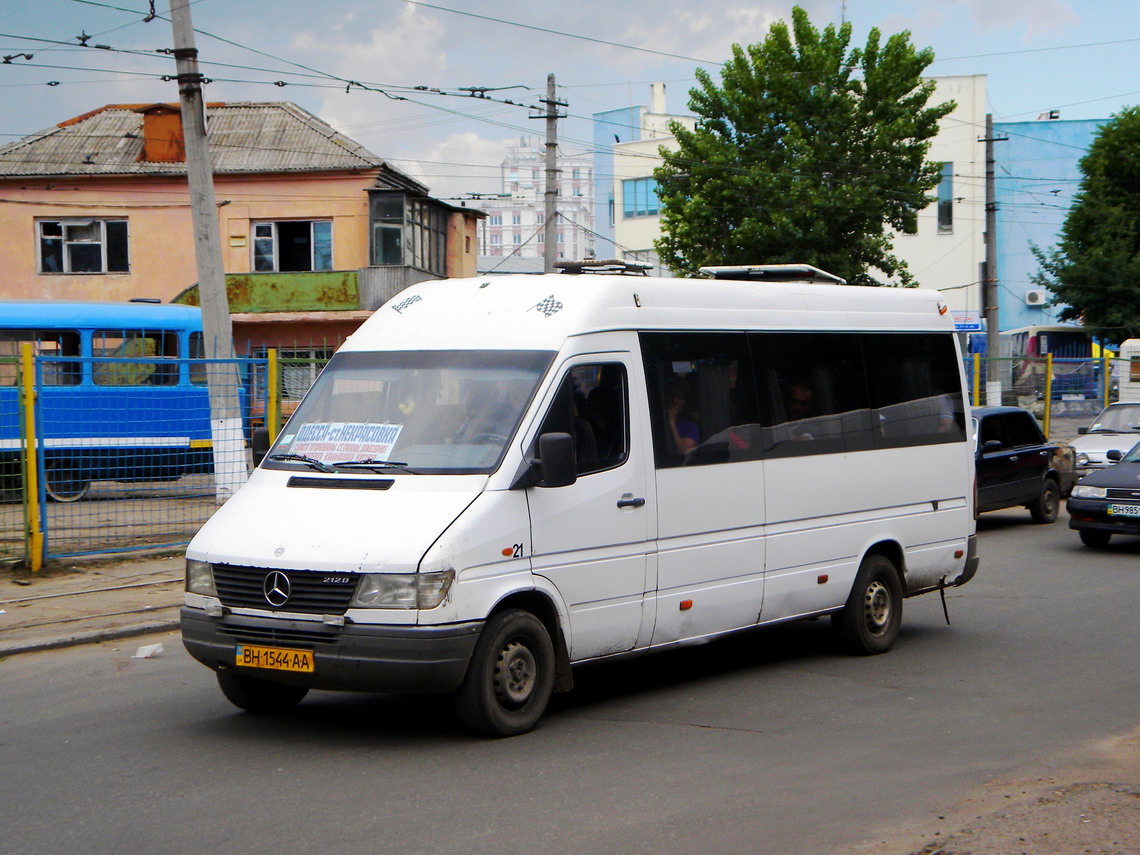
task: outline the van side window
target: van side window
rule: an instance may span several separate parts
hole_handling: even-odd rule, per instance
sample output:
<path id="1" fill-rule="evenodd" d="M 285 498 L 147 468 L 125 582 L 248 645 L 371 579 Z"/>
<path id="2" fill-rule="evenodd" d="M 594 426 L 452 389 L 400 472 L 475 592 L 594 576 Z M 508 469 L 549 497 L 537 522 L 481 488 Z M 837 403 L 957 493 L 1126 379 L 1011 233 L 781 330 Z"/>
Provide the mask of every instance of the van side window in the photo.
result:
<path id="1" fill-rule="evenodd" d="M 628 387 L 625 366 L 619 363 L 600 363 L 574 366 L 565 375 L 555 400 L 538 433 L 567 432 L 574 438 L 577 458 L 577 472 L 579 476 L 616 467 L 625 462 L 629 454 L 628 405 Z"/>
<path id="2" fill-rule="evenodd" d="M 656 464 L 658 468 L 719 463 L 757 458 L 760 453 L 757 401 L 747 338 L 744 333 L 717 333 L 643 332 L 639 334 L 645 367 Z"/>
<path id="3" fill-rule="evenodd" d="M 764 454 L 770 458 L 856 451 L 871 448 L 871 422 L 866 378 L 862 362 L 861 336 L 853 334 L 783 333 L 757 333 L 750 336 L 765 417 L 763 436 Z"/>
<path id="4" fill-rule="evenodd" d="M 882 448 L 961 441 L 965 439 L 965 420 L 956 355 L 950 336 L 925 333 L 876 333 L 865 337 L 863 350 L 868 374 L 876 447 Z"/>

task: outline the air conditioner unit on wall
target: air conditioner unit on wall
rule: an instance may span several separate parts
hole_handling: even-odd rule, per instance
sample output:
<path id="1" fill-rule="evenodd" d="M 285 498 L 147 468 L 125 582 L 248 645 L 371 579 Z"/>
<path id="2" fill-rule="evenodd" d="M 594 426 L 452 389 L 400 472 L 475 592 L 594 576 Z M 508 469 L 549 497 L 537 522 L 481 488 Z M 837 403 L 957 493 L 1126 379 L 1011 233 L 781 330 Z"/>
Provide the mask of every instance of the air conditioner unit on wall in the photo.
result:
<path id="1" fill-rule="evenodd" d="M 1046 296 L 1044 290 L 1035 289 L 1025 291 L 1024 298 L 1026 305 L 1033 306 L 1041 306 L 1045 304 L 1046 300 Z"/>

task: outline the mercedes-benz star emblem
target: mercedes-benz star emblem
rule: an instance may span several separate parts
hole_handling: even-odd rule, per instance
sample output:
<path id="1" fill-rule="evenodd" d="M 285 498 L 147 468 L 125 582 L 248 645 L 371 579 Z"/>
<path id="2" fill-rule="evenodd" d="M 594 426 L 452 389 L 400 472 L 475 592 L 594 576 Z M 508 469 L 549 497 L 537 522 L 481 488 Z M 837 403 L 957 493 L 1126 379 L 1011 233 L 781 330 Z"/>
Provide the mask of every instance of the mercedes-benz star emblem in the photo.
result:
<path id="1" fill-rule="evenodd" d="M 279 607 L 285 604 L 291 595 L 291 583 L 287 575 L 280 571 L 273 571 L 266 576 L 263 583 L 263 592 L 266 600 L 271 606 Z"/>

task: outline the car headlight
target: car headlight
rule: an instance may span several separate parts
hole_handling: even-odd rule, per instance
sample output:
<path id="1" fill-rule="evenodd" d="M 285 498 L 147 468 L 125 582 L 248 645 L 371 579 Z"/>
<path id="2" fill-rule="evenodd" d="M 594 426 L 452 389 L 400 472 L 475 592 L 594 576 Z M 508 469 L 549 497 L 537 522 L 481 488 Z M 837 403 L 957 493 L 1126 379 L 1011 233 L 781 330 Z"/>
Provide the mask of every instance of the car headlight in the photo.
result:
<path id="1" fill-rule="evenodd" d="M 1079 484 L 1073 488 L 1072 497 L 1076 498 L 1091 499 L 1107 499 L 1107 488 Z"/>
<path id="2" fill-rule="evenodd" d="M 439 606 L 445 599 L 455 578 L 454 569 L 439 572 L 406 574 L 366 574 L 361 577 L 349 607 L 370 608 L 429 609 Z"/>
<path id="3" fill-rule="evenodd" d="M 1081 452 L 1076 455 L 1076 464 L 1079 466 L 1086 466 L 1089 462 L 1089 457 L 1087 453 Z"/>
<path id="4" fill-rule="evenodd" d="M 213 575 L 212 565 L 207 562 L 187 558 L 185 569 L 185 587 L 187 592 L 212 597 L 218 596 Z"/>

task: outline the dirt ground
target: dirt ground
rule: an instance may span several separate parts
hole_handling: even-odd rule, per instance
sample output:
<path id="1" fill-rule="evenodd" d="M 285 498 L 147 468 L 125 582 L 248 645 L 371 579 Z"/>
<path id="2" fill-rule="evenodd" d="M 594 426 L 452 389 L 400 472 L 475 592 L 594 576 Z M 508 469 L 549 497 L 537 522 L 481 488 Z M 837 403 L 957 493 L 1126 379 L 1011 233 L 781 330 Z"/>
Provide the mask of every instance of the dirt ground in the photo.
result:
<path id="1" fill-rule="evenodd" d="M 1096 743 L 1080 751 L 1056 757 L 1015 777 L 997 780 L 965 797 L 931 822 L 884 829 L 880 839 L 851 850 L 852 855 L 1140 855 L 1140 728 L 1129 735 Z"/>

